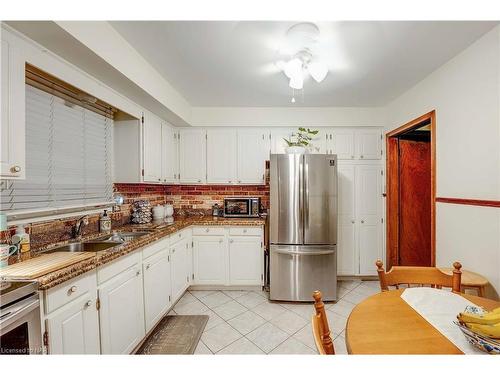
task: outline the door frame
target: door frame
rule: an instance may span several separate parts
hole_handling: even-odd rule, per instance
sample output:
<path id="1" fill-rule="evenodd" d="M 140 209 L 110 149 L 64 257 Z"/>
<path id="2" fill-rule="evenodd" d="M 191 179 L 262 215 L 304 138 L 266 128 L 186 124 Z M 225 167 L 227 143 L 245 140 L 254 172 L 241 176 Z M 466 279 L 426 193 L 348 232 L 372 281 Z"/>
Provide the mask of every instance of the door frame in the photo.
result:
<path id="1" fill-rule="evenodd" d="M 390 142 L 400 135 L 409 131 L 420 127 L 423 122 L 429 121 L 431 136 L 431 266 L 435 266 L 436 256 L 435 257 L 436 209 L 435 203 L 436 193 L 436 124 L 435 109 L 391 131 L 386 134 L 386 269 L 388 270 L 394 265 L 398 265 L 399 261 L 399 181 L 399 171 L 389 167 L 389 160 L 399 162 L 399 154 L 394 152 Z"/>

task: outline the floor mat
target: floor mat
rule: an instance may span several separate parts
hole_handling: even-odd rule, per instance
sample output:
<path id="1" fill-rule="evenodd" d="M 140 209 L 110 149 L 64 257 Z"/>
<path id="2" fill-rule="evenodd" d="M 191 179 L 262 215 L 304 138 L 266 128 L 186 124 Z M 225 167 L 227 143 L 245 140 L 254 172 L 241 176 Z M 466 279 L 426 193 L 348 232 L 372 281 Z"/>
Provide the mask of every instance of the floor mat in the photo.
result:
<path id="1" fill-rule="evenodd" d="M 175 316 L 168 316 L 164 317 L 143 344 L 136 354 L 193 354 L 197 346 L 209 318 L 207 315 L 177 315 Z"/>

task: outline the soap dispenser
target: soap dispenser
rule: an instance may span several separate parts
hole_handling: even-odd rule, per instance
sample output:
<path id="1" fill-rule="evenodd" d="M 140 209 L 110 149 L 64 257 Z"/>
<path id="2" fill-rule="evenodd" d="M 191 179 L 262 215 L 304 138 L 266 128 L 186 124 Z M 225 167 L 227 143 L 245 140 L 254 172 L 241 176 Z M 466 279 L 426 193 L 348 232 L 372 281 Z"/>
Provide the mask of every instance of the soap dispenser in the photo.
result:
<path id="1" fill-rule="evenodd" d="M 104 210 L 104 212 L 101 216 L 99 222 L 100 232 L 103 233 L 107 233 L 111 232 L 111 217 L 107 214 L 107 210 Z"/>

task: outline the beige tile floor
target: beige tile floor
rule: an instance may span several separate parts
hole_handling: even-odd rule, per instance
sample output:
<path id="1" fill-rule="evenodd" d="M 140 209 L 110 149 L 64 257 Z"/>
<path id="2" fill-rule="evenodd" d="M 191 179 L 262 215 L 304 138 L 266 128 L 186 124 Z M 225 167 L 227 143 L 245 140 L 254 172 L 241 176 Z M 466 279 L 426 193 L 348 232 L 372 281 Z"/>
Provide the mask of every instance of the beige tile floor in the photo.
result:
<path id="1" fill-rule="evenodd" d="M 262 291 L 187 291 L 169 314 L 204 314 L 210 317 L 194 354 L 317 354 L 312 334 L 310 319 L 313 312 L 313 304 L 303 303 L 278 303 L 269 301 L 267 293 Z M 336 354 L 346 354 L 345 339 L 344 340 L 346 320 L 354 306 L 365 298 L 380 291 L 378 281 L 340 281 L 338 287 L 339 301 L 326 304 L 327 312 Z"/>

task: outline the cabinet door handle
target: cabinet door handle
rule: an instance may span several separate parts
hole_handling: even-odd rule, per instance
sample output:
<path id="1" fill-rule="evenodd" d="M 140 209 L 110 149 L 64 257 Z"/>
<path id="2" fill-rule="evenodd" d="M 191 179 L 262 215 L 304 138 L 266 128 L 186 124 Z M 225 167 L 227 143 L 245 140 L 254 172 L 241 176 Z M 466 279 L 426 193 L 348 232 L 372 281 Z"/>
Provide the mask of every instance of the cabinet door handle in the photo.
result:
<path id="1" fill-rule="evenodd" d="M 210 229 L 208 228 L 207 227 L 205 231 L 208 233 L 209 233 Z"/>
<path id="2" fill-rule="evenodd" d="M 21 167 L 19 166 L 12 166 L 10 169 L 11 173 L 17 173 L 21 171 Z"/>
<path id="3" fill-rule="evenodd" d="M 91 306 L 92 304 L 92 302 L 93 301 L 89 300 L 85 303 L 84 307 L 87 308 Z"/>
<path id="4" fill-rule="evenodd" d="M 174 254 L 175 253 L 175 249 L 172 249 L 172 253 Z"/>
<path id="5" fill-rule="evenodd" d="M 68 293 L 69 294 L 73 293 L 77 291 L 77 286 L 71 286 L 73 287 L 69 288 Z"/>
<path id="6" fill-rule="evenodd" d="M 351 159 L 354 159 L 354 155 L 351 155 Z"/>
<path id="7" fill-rule="evenodd" d="M 361 220 L 362 225 L 364 222 L 364 220 Z"/>
<path id="8" fill-rule="evenodd" d="M 140 271 L 138 271 L 140 270 L 136 271 L 136 276 L 139 276 L 140 275 Z"/>
<path id="9" fill-rule="evenodd" d="M 243 229 L 243 233 L 247 233 L 247 229 Z"/>
<path id="10" fill-rule="evenodd" d="M 200 180 L 199 178 L 198 183 L 201 183 L 201 179 Z"/>
<path id="11" fill-rule="evenodd" d="M 230 239 L 229 242 L 232 243 L 235 241 L 232 239 Z"/>
<path id="12" fill-rule="evenodd" d="M 351 223 L 354 224 L 355 222 L 355 220 L 351 220 Z"/>
<path id="13" fill-rule="evenodd" d="M 150 268 L 150 264 L 149 263 L 146 267 L 146 269 L 149 269 Z"/>
<path id="14" fill-rule="evenodd" d="M 360 155 L 360 158 L 363 159 L 365 157 L 362 155 Z"/>

